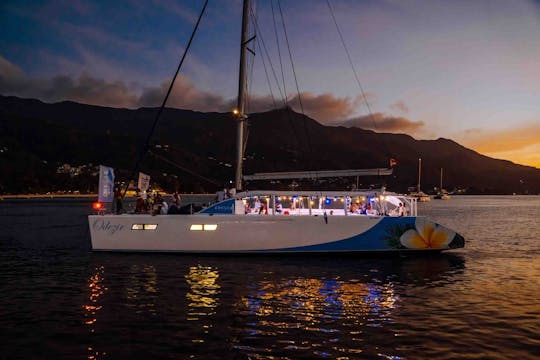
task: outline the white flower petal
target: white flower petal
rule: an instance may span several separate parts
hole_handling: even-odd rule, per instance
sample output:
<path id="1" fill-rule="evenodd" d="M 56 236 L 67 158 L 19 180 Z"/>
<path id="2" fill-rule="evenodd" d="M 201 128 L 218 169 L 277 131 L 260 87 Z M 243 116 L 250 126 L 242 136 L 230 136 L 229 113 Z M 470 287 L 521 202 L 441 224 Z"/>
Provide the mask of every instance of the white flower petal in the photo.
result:
<path id="1" fill-rule="evenodd" d="M 400 240 L 401 244 L 407 248 L 412 249 L 422 249 L 427 248 L 427 243 L 417 231 L 413 229 L 410 229 L 406 231 L 401 235 Z"/>
<path id="2" fill-rule="evenodd" d="M 424 239 L 428 241 L 432 235 L 436 225 L 434 222 L 428 220 L 424 217 L 417 217 L 415 222 L 415 226 L 417 231 Z"/>

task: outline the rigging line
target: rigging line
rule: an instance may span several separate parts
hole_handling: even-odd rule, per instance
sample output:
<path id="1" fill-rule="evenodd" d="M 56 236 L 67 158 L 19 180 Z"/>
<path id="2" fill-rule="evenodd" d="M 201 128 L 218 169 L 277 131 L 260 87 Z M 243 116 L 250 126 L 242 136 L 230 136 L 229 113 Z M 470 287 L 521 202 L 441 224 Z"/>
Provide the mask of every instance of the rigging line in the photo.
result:
<path id="1" fill-rule="evenodd" d="M 258 25 L 257 17 L 252 13 L 251 17 L 254 21 L 254 23 L 258 35 L 257 40 L 259 36 L 263 47 L 265 51 L 266 57 L 267 57 L 279 92 L 283 103 L 283 107 L 285 112 L 285 116 L 286 116 L 293 131 L 295 139 L 299 139 L 291 114 L 288 110 L 288 105 L 286 99 L 286 93 L 285 95 L 281 92 L 281 88 L 273 65 L 271 57 L 270 57 L 263 38 L 262 33 Z M 281 55 L 280 60 L 281 62 Z M 263 57 L 264 60 L 264 56 Z"/>
<path id="2" fill-rule="evenodd" d="M 129 180 L 133 178 L 138 170 L 140 165 L 146 154 L 149 151 L 151 139 L 156 128 L 158 122 L 168 99 L 173 87 L 175 81 L 186 57 L 191 45 L 193 39 L 198 28 L 203 15 L 207 7 L 208 0 L 206 0 L 195 25 L 181 59 L 169 87 L 166 95 L 158 111 L 154 120 L 149 134 L 146 139 L 145 146 L 142 151 L 136 163 L 132 173 Z M 127 191 L 128 186 L 127 185 L 122 196 L 124 198 Z"/>
<path id="3" fill-rule="evenodd" d="M 253 84 L 253 76 L 254 66 L 255 56 L 253 55 L 248 63 L 248 68 L 247 73 L 249 73 L 248 80 L 249 78 L 248 82 L 245 97 L 246 107 L 246 111 L 245 111 L 248 115 L 250 112 L 250 108 L 252 100 L 250 94 L 251 96 L 251 92 Z"/>
<path id="4" fill-rule="evenodd" d="M 268 59 L 272 72 L 275 81 L 278 88 L 278 90 L 283 101 L 284 101 L 284 97 L 283 93 L 279 84 L 279 81 L 276 74 L 271 58 L 268 51 L 261 31 L 258 25 L 258 22 L 256 18 L 252 12 L 252 14 L 251 18 L 254 25 L 255 25 L 256 31 L 259 36 L 256 38 L 258 39 L 260 38 L 264 51 L 264 53 Z M 286 106 L 286 103 L 284 102 L 284 106 Z"/>
<path id="5" fill-rule="evenodd" d="M 287 104 L 288 98 L 287 92 L 286 89 L 286 85 L 284 77 L 284 73 L 281 54 L 279 40 L 279 38 L 277 30 L 277 22 L 276 22 L 274 9 L 273 0 L 271 0 L 271 7 L 273 23 L 277 49 L 278 51 L 278 56 L 280 64 L 282 79 L 284 92 L 285 96 L 284 103 Z"/>
<path id="6" fill-rule="evenodd" d="M 257 27 L 255 27 L 255 22 L 256 20 L 254 15 L 252 11 L 252 17 L 251 17 L 256 35 L 256 46 L 258 50 L 258 51 L 261 55 L 261 58 L 266 79 L 273 105 L 273 108 L 276 109 L 277 107 L 277 103 L 276 103 L 272 88 L 271 82 L 269 77 L 266 65 L 266 62 L 264 58 L 264 53 L 263 53 L 259 38 L 260 34 L 257 33 Z"/>
<path id="7" fill-rule="evenodd" d="M 285 21 L 283 16 L 282 9 L 280 4 L 280 0 L 277 0 L 277 2 L 281 18 L 282 24 L 283 29 L 286 42 L 290 61 L 297 91 L 300 106 L 302 114 L 305 115 L 302 101 L 296 74 L 294 63 L 291 50 L 287 32 L 286 27 Z"/>
<path id="8" fill-rule="evenodd" d="M 333 9 L 330 4 L 330 0 L 326 0 L 327 5 L 329 9 L 334 23 L 345 51 L 355 79 L 358 85 L 365 103 L 368 110 L 369 116 L 373 123 L 375 130 L 377 130 L 376 122 L 372 112 L 371 107 L 368 101 L 367 97 L 359 79 L 347 46 L 338 23 L 335 17 Z M 384 139 L 380 139 L 385 149 L 388 157 L 390 154 L 388 147 Z"/>
<path id="9" fill-rule="evenodd" d="M 293 131 L 295 139 L 299 139 L 299 137 L 291 115 L 290 111 L 288 111 L 288 105 L 285 98 L 283 93 L 281 92 L 281 88 L 270 56 L 266 47 L 263 36 L 258 24 L 257 18 L 252 11 L 251 16 L 252 20 L 254 23 L 256 31 L 258 35 L 257 40 L 260 38 L 265 53 L 268 60 L 279 92 L 283 103 L 285 114 Z M 262 55 L 263 59 L 264 59 L 264 54 Z"/>
<path id="10" fill-rule="evenodd" d="M 220 186 L 220 183 L 217 181 L 203 176 L 195 172 L 184 167 L 173 161 L 150 150 L 148 153 L 159 159 L 176 167 L 194 176 L 204 180 L 210 183 L 215 185 Z"/>
<path id="11" fill-rule="evenodd" d="M 284 96 L 282 92 L 276 72 L 274 68 L 272 60 L 270 56 L 261 30 L 258 23 L 257 17 L 251 10 L 251 19 L 257 34 L 256 40 L 258 43 L 260 49 L 261 45 L 265 52 L 261 51 L 261 56 L 264 62 L 265 54 L 268 61 L 269 65 L 271 69 L 272 73 L 274 79 L 283 104 L 283 108 L 285 112 L 285 116 L 289 122 L 293 133 L 294 139 L 298 139 L 300 138 L 298 134 L 291 115 L 290 111 L 288 111 L 288 106 Z M 268 83 L 275 107 L 277 110 L 277 104 L 275 101 L 274 96 L 272 90 L 271 81 L 267 75 Z"/>
<path id="12" fill-rule="evenodd" d="M 271 84 L 267 69 L 265 59 L 264 61 L 264 56 L 261 56 L 261 58 L 268 86 L 270 94 L 272 99 L 273 107 L 275 109 L 277 108 L 277 104 L 273 93 Z M 260 53 L 263 54 L 262 51 L 260 43 L 257 38 L 257 42 L 256 44 Z"/>
<path id="13" fill-rule="evenodd" d="M 248 87 L 247 85 L 247 90 L 245 95 L 246 97 L 246 113 L 250 114 L 251 100 L 252 100 L 250 95 L 253 84 L 253 75 L 255 59 L 255 54 L 251 58 L 250 70 L 249 68 L 248 72 L 250 73 Z M 244 157 L 249 135 L 249 128 L 248 121 L 243 121 L 244 131 L 244 137 L 242 147 L 242 157 Z M 256 37 L 256 31 L 254 35 Z"/>
<path id="14" fill-rule="evenodd" d="M 293 59 L 289 41 L 286 29 L 285 21 L 283 15 L 282 9 L 280 4 L 280 0 L 277 0 L 277 2 L 282 22 L 283 29 L 285 37 L 291 65 L 296 87 L 300 106 L 303 117 L 304 130 L 306 134 L 307 142 L 311 156 L 313 152 L 309 132 L 307 127 L 307 123 L 306 116 L 304 110 L 300 92 Z"/>

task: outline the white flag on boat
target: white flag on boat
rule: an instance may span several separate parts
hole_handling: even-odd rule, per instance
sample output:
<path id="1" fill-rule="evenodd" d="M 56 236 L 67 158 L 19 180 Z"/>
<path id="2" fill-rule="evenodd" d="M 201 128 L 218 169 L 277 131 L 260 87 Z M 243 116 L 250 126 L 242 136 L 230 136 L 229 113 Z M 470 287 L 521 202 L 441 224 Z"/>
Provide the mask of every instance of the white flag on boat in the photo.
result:
<path id="1" fill-rule="evenodd" d="M 99 182 L 98 202 L 112 202 L 114 197 L 114 169 L 110 167 L 100 165 Z"/>
<path id="2" fill-rule="evenodd" d="M 148 190 L 150 183 L 150 175 L 145 174 L 141 172 L 139 172 L 138 184 L 138 188 L 141 192 L 145 192 Z"/>

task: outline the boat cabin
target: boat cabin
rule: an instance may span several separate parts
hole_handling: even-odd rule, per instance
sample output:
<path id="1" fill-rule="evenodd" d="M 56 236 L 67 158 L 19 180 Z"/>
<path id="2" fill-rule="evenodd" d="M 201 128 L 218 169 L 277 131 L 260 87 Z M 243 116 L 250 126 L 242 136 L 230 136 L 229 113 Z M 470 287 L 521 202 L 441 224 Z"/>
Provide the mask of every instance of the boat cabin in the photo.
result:
<path id="1" fill-rule="evenodd" d="M 417 216 L 417 198 L 386 192 L 376 192 L 369 190 L 367 191 L 350 191 L 346 192 L 330 191 L 249 191 L 238 193 L 234 197 L 215 204 L 201 211 L 200 214 L 229 214 L 253 216 L 267 215 L 272 216 Z"/>

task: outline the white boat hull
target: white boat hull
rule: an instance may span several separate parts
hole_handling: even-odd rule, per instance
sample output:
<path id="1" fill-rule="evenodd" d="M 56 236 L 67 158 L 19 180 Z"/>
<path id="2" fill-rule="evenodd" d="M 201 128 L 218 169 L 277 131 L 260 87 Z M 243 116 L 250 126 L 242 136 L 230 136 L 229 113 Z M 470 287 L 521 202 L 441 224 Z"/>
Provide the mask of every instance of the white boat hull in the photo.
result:
<path id="1" fill-rule="evenodd" d="M 122 215 L 89 215 L 89 224 L 93 251 L 131 251 L 209 253 L 233 253 L 260 252 L 265 253 L 288 252 L 303 253 L 315 252 L 433 250 L 443 250 L 455 247 L 463 247 L 463 237 L 450 231 L 451 238 L 446 243 L 435 246 L 427 241 L 425 246 L 406 247 L 399 239 L 407 230 L 418 228 L 418 223 L 428 223 L 437 228 L 444 228 L 421 217 L 329 216 L 326 220 L 323 216 L 268 216 L 224 215 L 143 215 L 126 214 Z M 143 230 L 143 226 L 156 229 Z M 204 227 L 212 230 L 199 230 Z"/>

